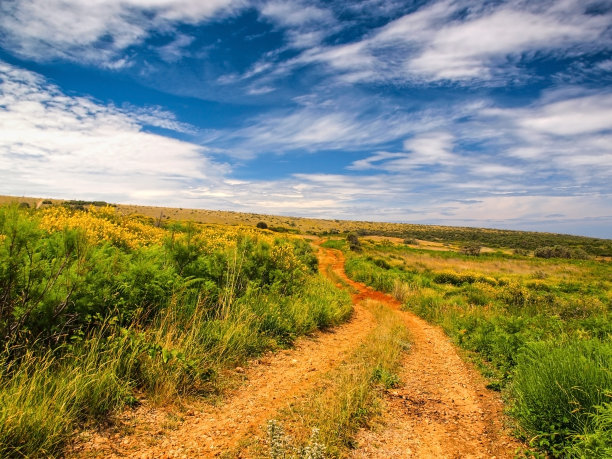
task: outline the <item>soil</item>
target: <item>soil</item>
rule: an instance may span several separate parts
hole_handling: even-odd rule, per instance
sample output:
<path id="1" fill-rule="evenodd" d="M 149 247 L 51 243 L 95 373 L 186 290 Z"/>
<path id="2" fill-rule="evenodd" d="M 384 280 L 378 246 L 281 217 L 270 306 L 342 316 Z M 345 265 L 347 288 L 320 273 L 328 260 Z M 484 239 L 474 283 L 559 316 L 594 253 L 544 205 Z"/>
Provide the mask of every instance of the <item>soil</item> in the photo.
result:
<path id="1" fill-rule="evenodd" d="M 364 339 L 374 325 L 374 319 L 360 304 L 363 299 L 372 299 L 388 305 L 400 314 L 411 334 L 411 349 L 405 357 L 400 375 L 402 385 L 387 392 L 385 409 L 376 429 L 359 431 L 356 442 L 357 448 L 350 453 L 352 458 L 494 458 L 512 457 L 520 444 L 506 433 L 503 424 L 502 404 L 499 394 L 486 389 L 484 380 L 471 365 L 463 361 L 442 330 L 401 309 L 399 303 L 392 297 L 349 279 L 344 272 L 344 259 L 341 251 L 319 248 L 319 269 L 326 275 L 332 270 L 339 287 L 350 288 L 354 305 L 354 313 L 350 321 L 331 330 L 298 340 L 294 348 L 267 355 L 250 363 L 248 367 L 234 369 L 245 381 L 226 394 L 220 404 L 215 406 L 208 402 L 193 402 L 179 414 L 145 404 L 120 416 L 113 427 L 84 432 L 68 457 L 126 457 L 155 458 L 242 457 L 240 446 L 262 435 L 264 424 L 292 401 L 305 396 L 318 384 L 324 374 L 340 364 Z"/>

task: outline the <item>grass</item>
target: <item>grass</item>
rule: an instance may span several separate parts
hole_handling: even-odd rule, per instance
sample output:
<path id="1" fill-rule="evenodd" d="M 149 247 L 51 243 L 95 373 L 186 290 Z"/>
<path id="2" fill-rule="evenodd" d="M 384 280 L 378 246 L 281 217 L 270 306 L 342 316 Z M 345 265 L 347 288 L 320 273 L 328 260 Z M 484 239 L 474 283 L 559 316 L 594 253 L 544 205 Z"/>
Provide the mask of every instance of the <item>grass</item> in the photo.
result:
<path id="1" fill-rule="evenodd" d="M 210 210 L 128 205 L 117 205 L 118 210 L 125 214 L 140 214 L 163 222 L 175 220 L 228 225 L 255 225 L 260 222 L 264 222 L 270 227 L 278 228 L 284 231 L 296 231 L 301 234 L 326 235 L 344 234 L 354 232 L 361 236 L 387 237 L 402 240 L 415 240 L 424 241 L 429 248 L 434 245 L 476 243 L 486 247 L 518 249 L 532 251 L 540 247 L 560 245 L 575 248 L 582 248 L 594 256 L 612 256 L 612 242 L 608 240 L 569 235 L 476 228 L 375 222 L 371 221 L 329 220 Z M 0 196 L 0 204 L 14 202 L 26 202 L 33 208 L 44 201 L 40 198 Z M 52 203 L 59 204 L 63 201 L 52 199 Z"/>
<path id="2" fill-rule="evenodd" d="M 224 382 L 217 379 L 220 372 L 268 349 L 288 345 L 299 335 L 338 324 L 350 315 L 351 310 L 349 298 L 324 279 L 314 278 L 306 284 L 303 291 L 291 297 L 263 296 L 244 298 L 225 320 L 208 320 L 203 310 L 196 310 L 187 315 L 179 302 L 175 302 L 152 324 L 143 328 L 134 327 L 100 331 L 94 336 L 70 346 L 70 350 L 42 355 L 30 352 L 12 364 L 5 362 L 0 391 L 0 457 L 49 456 L 59 454 L 77 427 L 87 420 L 93 420 L 135 401 L 134 390 L 146 393 L 148 398 L 159 403 L 176 402 L 178 397 L 196 393 L 203 394 L 214 392 Z M 271 331 L 281 329 L 282 333 Z"/>
<path id="3" fill-rule="evenodd" d="M 307 457 L 302 452 L 314 443 L 310 433 L 314 430 L 317 434 L 316 443 L 325 450 L 325 457 L 341 457 L 354 445 L 354 436 L 359 428 L 367 425 L 375 415 L 381 411 L 381 392 L 396 386 L 400 382 L 397 374 L 402 355 L 409 346 L 409 337 L 400 317 L 384 305 L 368 300 L 365 304 L 376 319 L 376 326 L 360 346 L 342 365 L 328 373 L 323 384 L 311 394 L 308 400 L 295 406 L 282 413 L 275 421 L 275 426 L 284 426 L 292 436 L 293 441 L 288 440 L 284 431 L 271 446 L 271 457 Z M 282 451 L 287 455 L 281 456 L 278 452 L 278 444 L 284 444 Z"/>
<path id="4" fill-rule="evenodd" d="M 555 456 L 603 457 L 607 442 L 601 439 L 612 435 L 607 422 L 609 395 L 612 391 L 611 361 L 612 325 L 609 314 L 612 303 L 612 266 L 606 261 L 584 260 L 537 259 L 504 253 L 495 253 L 469 257 L 453 251 L 433 251 L 383 241 L 362 241 L 363 253 L 347 255 L 346 270 L 350 277 L 392 294 L 408 308 L 430 321 L 441 325 L 457 344 L 472 352 L 484 374 L 490 379 L 490 387 L 503 390 L 516 423 L 517 434 L 537 448 Z"/>
<path id="5" fill-rule="evenodd" d="M 167 231 L 169 237 L 162 244 L 145 239 L 147 227 L 138 226 L 140 246 L 130 247 L 116 238 L 110 244 L 99 226 L 100 212 L 75 211 L 67 216 L 85 223 L 98 239 L 92 241 L 78 229 L 48 230 L 41 227 L 37 211 L 0 207 L 0 328 L 3 338 L 0 365 L 0 457 L 38 457 L 59 456 L 79 426 L 100 420 L 109 413 L 136 402 L 140 394 L 157 403 L 173 403 L 185 396 L 216 394 L 224 383 L 221 372 L 267 350 L 290 346 L 298 336 L 339 324 L 351 315 L 351 297 L 312 269 L 317 262 L 308 245 L 300 240 L 278 239 L 265 232 L 242 235 L 234 228 L 217 228 L 213 233 L 188 225 L 155 230 L 154 234 Z M 108 212 L 101 228 L 111 228 L 116 234 L 135 240 L 129 232 L 134 224 Z"/>
<path id="6" fill-rule="evenodd" d="M 584 340 L 565 343 L 553 342 L 534 343 L 527 346 L 518 357 L 515 373 L 510 388 L 510 393 L 514 401 L 512 411 L 523 431 L 523 436 L 530 439 L 530 443 L 549 450 L 557 456 L 562 456 L 574 448 L 568 447 L 558 439 L 571 438 L 582 432 L 589 433 L 597 432 L 603 421 L 600 417 L 599 407 L 609 400 L 612 383 L 612 343 L 595 340 Z"/>

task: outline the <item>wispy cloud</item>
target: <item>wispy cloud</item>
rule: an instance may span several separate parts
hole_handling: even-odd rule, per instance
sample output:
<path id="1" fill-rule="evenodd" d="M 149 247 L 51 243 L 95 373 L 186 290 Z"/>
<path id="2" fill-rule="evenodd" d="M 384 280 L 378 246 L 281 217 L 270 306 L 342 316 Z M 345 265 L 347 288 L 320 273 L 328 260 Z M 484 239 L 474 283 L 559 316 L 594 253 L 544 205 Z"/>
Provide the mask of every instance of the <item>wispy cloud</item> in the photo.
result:
<path id="1" fill-rule="evenodd" d="M 0 44 L 23 57 L 41 61 L 58 58 L 98 65 L 110 68 L 120 68 L 130 65 L 130 57 L 125 52 L 129 47 L 141 43 L 152 33 L 170 33 L 177 23 L 194 24 L 208 19 L 221 12 L 240 6 L 242 0 L 108 0 L 104 2 L 80 0 L 3 0 L 0 4 Z M 175 41 L 161 49 L 163 57 L 171 60 L 176 59 L 178 50 L 187 44 L 188 38 L 179 36 Z"/>
<path id="2" fill-rule="evenodd" d="M 157 108 L 147 111 L 141 109 L 132 114 L 128 110 L 100 104 L 88 98 L 68 96 L 36 74 L 0 62 L 0 124 L 4 127 L 0 132 L 0 187 L 2 193 L 20 192 L 27 195 L 102 197 L 108 199 L 149 201 L 154 198 L 175 199 L 177 195 L 202 182 L 217 182 L 229 169 L 225 166 L 216 164 L 206 157 L 206 149 L 196 145 L 143 131 L 145 125 L 161 126 L 167 129 L 185 129 L 173 117 Z"/>
<path id="3" fill-rule="evenodd" d="M 530 3 L 518 0 L 488 4 L 461 0 L 441 0 L 426 5 L 366 34 L 361 39 L 331 46 L 322 44 L 312 47 L 290 61 L 281 62 L 274 70 L 279 76 L 312 63 L 324 65 L 332 76 L 345 83 L 368 82 L 432 82 L 439 81 L 468 82 L 480 81 L 490 84 L 502 84 L 510 79 L 524 78 L 516 64 L 533 53 L 549 55 L 596 52 L 610 46 L 611 38 L 607 32 L 612 18 L 612 13 L 593 14 L 589 12 L 590 3 L 571 0 Z"/>
<path id="4" fill-rule="evenodd" d="M 363 107 L 358 104 L 347 102 L 347 106 L 341 107 L 342 103 L 327 104 L 323 101 L 312 105 L 308 105 L 289 112 L 271 113 L 260 117 L 246 127 L 224 134 L 219 141 L 236 145 L 240 151 L 250 152 L 250 156 L 265 152 L 285 153 L 292 150 L 303 149 L 312 151 L 322 149 L 361 149 L 397 140 L 413 130 L 407 115 L 385 114 L 381 112 L 371 113 L 364 113 Z M 349 109 L 351 105 L 355 106 L 353 110 Z"/>
<path id="5" fill-rule="evenodd" d="M 260 8 L 260 12 L 263 17 L 273 22 L 286 31 L 289 47 L 300 49 L 311 47 L 320 44 L 324 38 L 338 29 L 339 25 L 331 10 L 318 7 L 318 6 L 298 1 L 283 1 L 274 0 L 263 3 Z"/>

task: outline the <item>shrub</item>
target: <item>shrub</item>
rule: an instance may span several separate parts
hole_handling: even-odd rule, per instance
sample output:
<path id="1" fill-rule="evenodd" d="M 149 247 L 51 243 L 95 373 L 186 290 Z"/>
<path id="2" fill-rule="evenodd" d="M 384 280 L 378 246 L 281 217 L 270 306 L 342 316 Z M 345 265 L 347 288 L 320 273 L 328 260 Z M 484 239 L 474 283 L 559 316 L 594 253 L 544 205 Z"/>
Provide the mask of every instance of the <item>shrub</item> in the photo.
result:
<path id="1" fill-rule="evenodd" d="M 261 221 L 256 224 L 256 226 L 257 228 L 262 229 L 268 229 L 268 225 L 265 222 Z"/>
<path id="2" fill-rule="evenodd" d="M 586 259 L 590 258 L 587 252 L 580 248 L 572 248 L 559 245 L 553 246 L 539 247 L 535 249 L 534 254 L 535 257 L 544 258 L 554 258 L 577 259 Z"/>
<path id="3" fill-rule="evenodd" d="M 356 233 L 349 233 L 346 238 L 349 245 L 349 249 L 352 251 L 356 251 L 357 252 L 361 251 L 361 244 L 359 239 Z"/>
<path id="4" fill-rule="evenodd" d="M 477 244 L 467 244 L 463 246 L 462 246 L 460 250 L 463 254 L 470 256 L 480 256 L 481 246 Z"/>
<path id="5" fill-rule="evenodd" d="M 595 340 L 571 341 L 566 343 L 544 342 L 529 345 L 517 358 L 517 366 L 513 382 L 510 388 L 513 400 L 512 412 L 518 421 L 525 437 L 533 440 L 534 445 L 550 451 L 556 455 L 563 455 L 564 449 L 570 445 L 574 436 L 596 431 L 598 427 L 594 415 L 602 404 L 607 401 L 606 392 L 612 391 L 612 344 Z"/>

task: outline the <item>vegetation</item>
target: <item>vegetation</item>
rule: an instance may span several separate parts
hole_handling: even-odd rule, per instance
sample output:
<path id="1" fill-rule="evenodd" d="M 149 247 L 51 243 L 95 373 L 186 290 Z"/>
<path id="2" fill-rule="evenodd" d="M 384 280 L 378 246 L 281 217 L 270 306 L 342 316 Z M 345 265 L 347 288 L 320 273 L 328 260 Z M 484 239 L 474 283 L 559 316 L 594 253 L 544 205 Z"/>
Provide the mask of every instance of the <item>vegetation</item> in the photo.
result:
<path id="1" fill-rule="evenodd" d="M 347 236 L 347 242 L 351 251 L 357 252 L 361 251 L 361 245 L 358 237 L 357 234 L 353 233 L 349 233 Z"/>
<path id="2" fill-rule="evenodd" d="M 59 205 L 37 210 L 10 206 L 0 207 L 0 433 L 0 456 L 46 456 L 59 454 L 75 428 L 84 421 L 95 419 L 126 404 L 137 403 L 140 394 L 161 402 L 190 394 L 206 394 L 216 390 L 221 382 L 220 371 L 266 349 L 290 345 L 298 335 L 342 322 L 351 314 L 350 298 L 316 273 L 317 261 L 309 245 L 300 239 L 283 237 L 252 227 L 232 227 L 168 221 L 156 228 L 154 218 L 121 215 L 114 207 L 90 207 L 84 210 Z"/>
<path id="3" fill-rule="evenodd" d="M 283 426 L 277 418 L 272 424 L 273 428 L 269 432 L 270 457 L 302 458 L 309 457 L 341 457 L 354 444 L 354 436 L 359 428 L 367 425 L 371 419 L 381 408 L 381 393 L 398 385 L 399 381 L 397 374 L 402 354 L 409 346 L 407 331 L 399 316 L 387 307 L 369 300 L 365 305 L 373 314 L 376 320 L 376 326 L 345 363 L 330 373 L 323 384 L 304 402 L 288 410 L 281 419 L 290 428 L 294 442 L 285 434 Z M 315 456 L 312 451 L 324 451 L 326 456 Z M 311 432 L 316 432 L 316 438 L 312 436 Z"/>
<path id="4" fill-rule="evenodd" d="M 350 277 L 392 294 L 406 306 L 430 321 L 440 324 L 456 343 L 471 352 L 490 382 L 490 387 L 503 390 L 516 423 L 518 434 L 538 448 L 556 457 L 609 457 L 611 432 L 610 411 L 612 400 L 612 322 L 609 317 L 612 306 L 612 266 L 609 262 L 592 260 L 530 258 L 502 253 L 481 253 L 478 258 L 453 251 L 432 251 L 384 241 L 362 241 L 363 254 L 348 254 L 346 269 Z"/>
<path id="5" fill-rule="evenodd" d="M 589 256 L 602 257 L 612 257 L 612 240 L 560 234 L 479 228 L 375 222 L 367 221 L 327 220 L 277 216 L 226 211 L 216 211 L 197 209 L 166 208 L 143 206 L 117 205 L 118 210 L 126 214 L 141 214 L 155 219 L 163 214 L 166 219 L 230 225 L 249 225 L 254 226 L 259 222 L 265 222 L 269 227 L 290 229 L 300 234 L 334 235 L 354 233 L 361 237 L 371 236 L 395 237 L 405 240 L 413 246 L 420 241 L 430 241 L 454 245 L 458 247 L 473 244 L 483 247 L 513 249 L 530 255 L 538 248 L 559 246 L 567 248 L 584 250 Z M 32 206 L 36 205 L 37 200 L 33 198 L 21 198 L 0 196 L 0 202 L 27 202 Z M 90 204 L 104 205 L 104 202 L 72 201 L 77 205 L 86 206 Z"/>
<path id="6" fill-rule="evenodd" d="M 537 248 L 534 252 L 534 256 L 541 258 L 555 258 L 578 259 L 588 259 L 589 257 L 588 253 L 584 250 L 580 248 L 572 248 L 558 245 L 551 247 L 541 247 Z"/>

